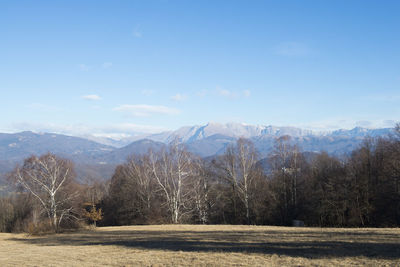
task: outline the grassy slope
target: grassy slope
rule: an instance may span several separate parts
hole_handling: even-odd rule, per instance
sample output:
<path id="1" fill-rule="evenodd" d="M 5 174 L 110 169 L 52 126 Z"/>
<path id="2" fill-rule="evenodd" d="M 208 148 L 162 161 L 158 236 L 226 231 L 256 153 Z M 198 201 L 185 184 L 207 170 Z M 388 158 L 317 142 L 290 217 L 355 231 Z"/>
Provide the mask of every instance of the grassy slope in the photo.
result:
<path id="1" fill-rule="evenodd" d="M 376 266 L 381 265 L 400 266 L 400 229 L 368 229 L 294 228 L 259 226 L 235 226 L 221 225 L 217 226 L 185 225 L 159 225 L 150 226 L 106 227 L 91 231 L 41 236 L 29 236 L 22 234 L 0 234 L 0 266 L 19 266 L 24 265 L 39 266 L 52 266 L 56 265 L 73 266 L 125 265 L 166 266 L 185 266 L 189 265 L 204 266 L 219 266 L 223 265 L 248 266 L 317 265 L 330 266 L 362 265 Z"/>

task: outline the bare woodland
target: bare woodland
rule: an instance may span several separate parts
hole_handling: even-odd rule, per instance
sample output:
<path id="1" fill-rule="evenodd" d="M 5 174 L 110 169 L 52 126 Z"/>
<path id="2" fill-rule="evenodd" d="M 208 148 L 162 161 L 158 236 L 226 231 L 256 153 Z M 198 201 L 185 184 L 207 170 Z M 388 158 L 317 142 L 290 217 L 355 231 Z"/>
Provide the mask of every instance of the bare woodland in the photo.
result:
<path id="1" fill-rule="evenodd" d="M 261 159 L 253 143 L 243 138 L 227 147 L 223 155 L 207 159 L 200 158 L 188 152 L 177 138 L 166 148 L 158 152 L 150 151 L 144 155 L 133 155 L 117 168 L 108 182 L 77 183 L 72 162 L 50 154 L 26 159 L 22 166 L 17 166 L 9 176 L 9 181 L 16 186 L 16 192 L 0 199 L 0 231 L 25 231 L 46 225 L 53 231 L 73 227 L 85 222 L 104 226 L 119 225 L 172 223 L 219 224 L 291 225 L 294 220 L 303 221 L 307 226 L 360 227 L 374 226 L 383 227 L 400 225 L 400 126 L 396 127 L 395 134 L 387 138 L 365 139 L 364 143 L 350 155 L 339 158 L 323 153 L 302 152 L 287 135 L 276 139 L 274 149 L 267 158 Z"/>

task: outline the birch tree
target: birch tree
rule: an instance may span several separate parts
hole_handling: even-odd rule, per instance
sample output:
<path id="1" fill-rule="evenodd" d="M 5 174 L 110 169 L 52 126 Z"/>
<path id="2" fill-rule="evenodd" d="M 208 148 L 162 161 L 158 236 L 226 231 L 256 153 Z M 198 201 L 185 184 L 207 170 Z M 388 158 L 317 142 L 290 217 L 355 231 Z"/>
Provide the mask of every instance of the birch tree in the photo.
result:
<path id="1" fill-rule="evenodd" d="M 55 232 L 58 232 L 61 222 L 66 218 L 76 217 L 73 214 L 73 207 L 71 202 L 78 194 L 70 191 L 70 186 L 75 179 L 75 175 L 72 162 L 49 153 L 40 157 L 33 156 L 25 160 L 22 167 L 17 166 L 15 170 L 11 174 L 11 178 L 19 185 L 35 197 L 42 207 L 48 218 L 51 226 Z"/>
<path id="2" fill-rule="evenodd" d="M 136 155 L 132 155 L 128 160 L 122 167 L 121 171 L 121 175 L 125 176 L 126 178 L 131 180 L 135 190 L 137 197 L 141 203 L 144 215 L 148 215 L 149 211 L 151 210 L 152 202 L 154 195 L 154 191 L 155 191 L 153 179 L 152 167 L 149 156 L 147 155 L 140 156 Z"/>
<path id="3" fill-rule="evenodd" d="M 215 203 L 212 199 L 210 195 L 211 191 L 211 186 L 210 182 L 211 179 L 210 174 L 203 160 L 197 159 L 194 165 L 196 176 L 192 176 L 193 199 L 193 203 L 195 211 L 195 217 L 196 221 L 202 224 L 206 224 L 209 222 L 210 210 Z"/>
<path id="4" fill-rule="evenodd" d="M 152 171 L 156 181 L 165 199 L 165 203 L 171 216 L 171 221 L 178 224 L 183 216 L 193 211 L 190 204 L 192 196 L 193 189 L 190 185 L 192 176 L 195 176 L 193 165 L 193 157 L 178 140 L 174 140 L 169 146 L 168 149 L 162 151 L 156 154 L 152 153 L 150 154 L 150 158 L 152 166 Z"/>
<path id="5" fill-rule="evenodd" d="M 222 177 L 231 184 L 233 193 L 237 195 L 242 203 L 244 204 L 247 224 L 250 224 L 251 199 L 254 187 L 259 173 L 260 173 L 256 164 L 258 160 L 257 153 L 253 143 L 249 140 L 240 137 L 235 146 L 229 146 L 222 157 L 218 167 L 222 172 Z M 234 208 L 236 211 L 236 204 L 234 199 Z"/>

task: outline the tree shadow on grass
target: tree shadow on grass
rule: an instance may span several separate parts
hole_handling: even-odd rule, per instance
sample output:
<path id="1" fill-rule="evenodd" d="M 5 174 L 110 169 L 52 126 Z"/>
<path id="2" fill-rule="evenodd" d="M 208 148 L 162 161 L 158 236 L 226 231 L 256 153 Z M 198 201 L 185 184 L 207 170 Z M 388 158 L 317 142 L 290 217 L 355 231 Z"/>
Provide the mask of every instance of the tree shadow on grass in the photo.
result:
<path id="1" fill-rule="evenodd" d="M 25 238 L 14 238 L 9 240 L 44 246 L 95 246 L 99 245 L 106 246 L 117 246 L 140 249 L 193 252 L 230 252 L 272 254 L 309 258 L 350 257 L 358 257 L 363 256 L 368 258 L 385 259 L 400 259 L 400 238 L 395 234 L 376 233 L 370 234 L 353 232 L 303 231 L 247 231 L 227 231 L 223 232 L 213 231 L 147 231 L 139 230 L 135 231 L 129 230 L 124 231 L 118 230 L 112 231 L 93 231 Z"/>

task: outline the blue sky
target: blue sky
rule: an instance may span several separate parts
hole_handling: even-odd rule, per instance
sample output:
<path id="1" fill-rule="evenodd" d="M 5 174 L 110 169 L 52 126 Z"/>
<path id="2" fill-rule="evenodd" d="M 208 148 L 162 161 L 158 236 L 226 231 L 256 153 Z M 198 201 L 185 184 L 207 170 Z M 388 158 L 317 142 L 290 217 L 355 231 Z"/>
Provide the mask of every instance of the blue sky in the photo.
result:
<path id="1" fill-rule="evenodd" d="M 98 1 L 0 1 L 0 80 L 1 100 L 0 132 L 14 132 L 23 130 L 50 131 L 71 134 L 128 135 L 133 132 L 153 132 L 209 122 L 242 122 L 250 124 L 293 126 L 321 130 L 361 126 L 373 128 L 393 126 L 400 119 L 400 1 Z"/>

